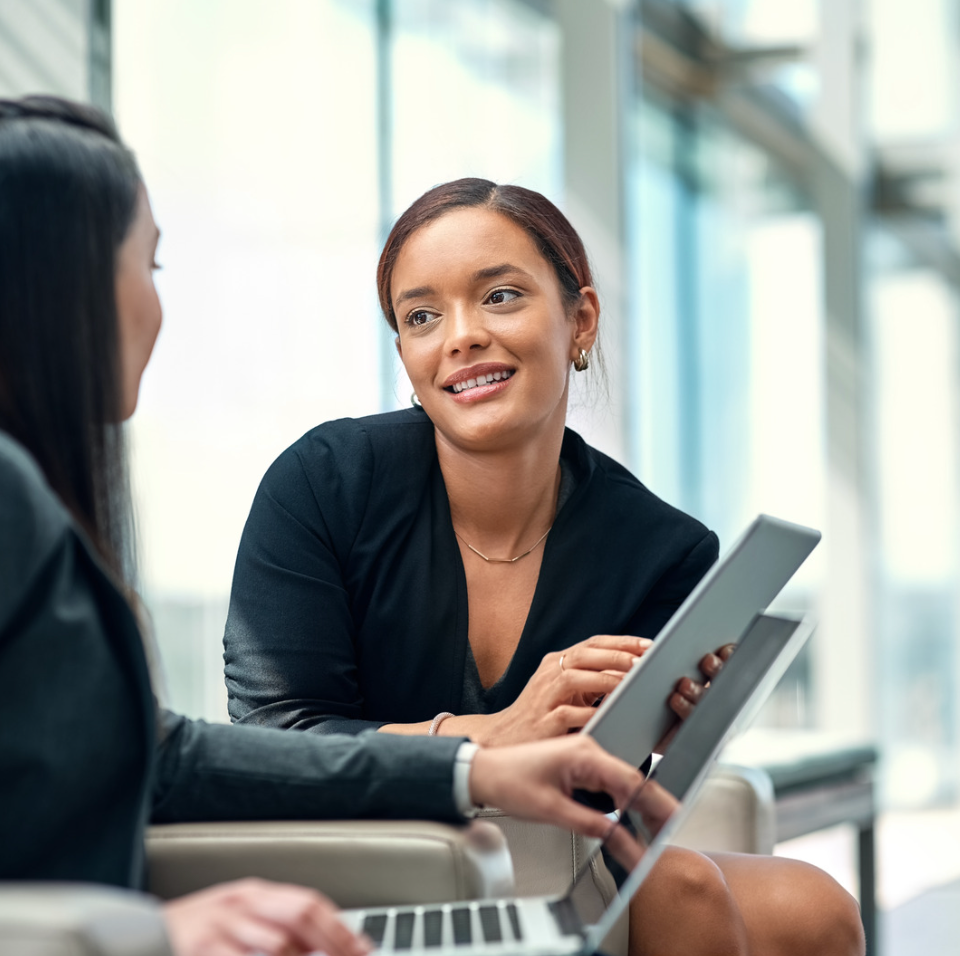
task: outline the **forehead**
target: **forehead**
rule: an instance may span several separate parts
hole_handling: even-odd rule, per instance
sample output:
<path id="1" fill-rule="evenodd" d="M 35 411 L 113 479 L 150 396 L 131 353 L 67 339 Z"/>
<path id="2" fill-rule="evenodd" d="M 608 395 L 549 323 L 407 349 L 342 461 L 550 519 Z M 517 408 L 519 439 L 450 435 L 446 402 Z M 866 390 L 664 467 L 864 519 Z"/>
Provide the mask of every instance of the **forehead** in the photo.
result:
<path id="1" fill-rule="evenodd" d="M 525 230 L 502 214 L 488 209 L 472 207 L 452 210 L 415 231 L 404 244 L 398 257 L 393 275 L 391 293 L 396 294 L 402 286 L 424 284 L 441 273 L 470 274 L 480 269 L 506 262 L 519 266 L 535 275 L 550 274 L 551 268 Z"/>

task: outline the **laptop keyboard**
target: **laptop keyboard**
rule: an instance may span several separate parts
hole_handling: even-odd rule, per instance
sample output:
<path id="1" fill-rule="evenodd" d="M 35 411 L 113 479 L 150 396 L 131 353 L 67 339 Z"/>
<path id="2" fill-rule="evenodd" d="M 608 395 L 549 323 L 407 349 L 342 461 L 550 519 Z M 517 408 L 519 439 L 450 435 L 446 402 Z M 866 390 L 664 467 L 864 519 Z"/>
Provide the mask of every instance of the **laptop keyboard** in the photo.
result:
<path id="1" fill-rule="evenodd" d="M 506 939 L 523 940 L 517 905 L 509 903 L 501 907 L 495 904 L 486 904 L 475 906 L 456 906 L 431 908 L 416 912 L 404 912 L 393 915 L 383 914 L 371 914 L 366 916 L 363 923 L 363 931 L 379 949 L 389 940 L 389 927 L 393 924 L 393 944 L 391 948 L 395 950 L 410 950 L 419 932 L 424 948 L 439 948 L 443 942 L 445 921 L 449 928 L 447 935 L 457 947 L 475 943 L 472 914 L 476 908 L 483 942 L 500 943 Z"/>

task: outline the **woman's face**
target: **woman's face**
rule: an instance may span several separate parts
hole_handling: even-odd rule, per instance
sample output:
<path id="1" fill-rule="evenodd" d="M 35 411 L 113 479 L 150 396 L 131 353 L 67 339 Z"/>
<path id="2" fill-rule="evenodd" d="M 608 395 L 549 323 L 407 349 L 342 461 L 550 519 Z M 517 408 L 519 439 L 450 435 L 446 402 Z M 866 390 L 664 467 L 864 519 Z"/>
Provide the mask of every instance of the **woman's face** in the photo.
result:
<path id="1" fill-rule="evenodd" d="M 119 330 L 119 347 L 122 382 L 122 415 L 125 420 L 132 415 L 136 407 L 141 377 L 151 354 L 161 326 L 162 310 L 153 279 L 153 273 L 157 266 L 155 260 L 159 231 L 154 220 L 145 188 L 141 184 L 138 195 L 135 216 L 127 234 L 118 250 L 115 280 L 115 291 Z"/>
<path id="2" fill-rule="evenodd" d="M 499 448 L 526 441 L 550 429 L 562 429 L 565 420 L 570 366 L 581 348 L 589 351 L 596 337 L 599 309 L 593 288 L 583 288 L 580 302 L 572 311 L 564 304 L 556 273 L 524 230 L 502 214 L 481 207 L 454 210 L 414 232 L 402 248 L 392 275 L 391 295 L 399 331 L 397 347 L 416 394 L 443 439 L 456 446 L 476 450 Z"/>

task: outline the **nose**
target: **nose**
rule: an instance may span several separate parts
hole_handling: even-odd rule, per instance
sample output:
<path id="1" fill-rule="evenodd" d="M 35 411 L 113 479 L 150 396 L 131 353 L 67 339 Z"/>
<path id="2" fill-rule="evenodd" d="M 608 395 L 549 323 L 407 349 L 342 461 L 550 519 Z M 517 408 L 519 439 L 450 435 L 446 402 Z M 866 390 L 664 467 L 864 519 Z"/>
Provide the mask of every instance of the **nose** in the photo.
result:
<path id="1" fill-rule="evenodd" d="M 468 351 L 486 348 L 490 343 L 490 337 L 482 312 L 467 305 L 457 306 L 447 313 L 445 326 L 446 332 L 446 350 L 449 355 L 455 355 Z"/>

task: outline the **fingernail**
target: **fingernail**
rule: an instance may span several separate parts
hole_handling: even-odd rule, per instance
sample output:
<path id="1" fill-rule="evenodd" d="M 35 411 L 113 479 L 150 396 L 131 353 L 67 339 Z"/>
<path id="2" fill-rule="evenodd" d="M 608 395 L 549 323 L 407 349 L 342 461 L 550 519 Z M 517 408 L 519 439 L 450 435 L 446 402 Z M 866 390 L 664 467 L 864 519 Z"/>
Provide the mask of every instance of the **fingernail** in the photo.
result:
<path id="1" fill-rule="evenodd" d="M 637 638 L 638 642 L 641 647 L 645 649 L 650 647 L 653 643 L 652 639 L 642 638 Z"/>

